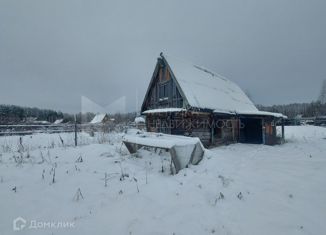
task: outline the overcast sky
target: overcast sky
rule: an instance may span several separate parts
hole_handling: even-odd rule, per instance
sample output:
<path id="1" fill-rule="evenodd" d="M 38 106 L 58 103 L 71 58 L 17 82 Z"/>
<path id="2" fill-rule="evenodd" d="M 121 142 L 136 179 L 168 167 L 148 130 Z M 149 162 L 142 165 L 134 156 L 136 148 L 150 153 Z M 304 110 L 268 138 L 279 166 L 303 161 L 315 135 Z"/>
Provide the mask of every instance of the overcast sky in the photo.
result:
<path id="1" fill-rule="evenodd" d="M 296 102 L 310 102 L 317 99 L 322 82 L 326 77 L 326 1 L 304 0 L 246 0 L 236 1 L 228 0 L 196 1 L 184 0 L 111 1 L 35 0 L 22 1 L 16 0 L 0 0 L 0 103 L 49 108 L 70 112 L 75 112 L 81 110 L 81 96 L 86 97 L 102 106 L 106 106 L 115 100 L 125 96 L 127 111 L 137 110 L 140 106 L 160 52 L 172 55 L 209 68 L 239 84 L 243 90 L 248 91 L 256 104 L 282 104 Z"/>

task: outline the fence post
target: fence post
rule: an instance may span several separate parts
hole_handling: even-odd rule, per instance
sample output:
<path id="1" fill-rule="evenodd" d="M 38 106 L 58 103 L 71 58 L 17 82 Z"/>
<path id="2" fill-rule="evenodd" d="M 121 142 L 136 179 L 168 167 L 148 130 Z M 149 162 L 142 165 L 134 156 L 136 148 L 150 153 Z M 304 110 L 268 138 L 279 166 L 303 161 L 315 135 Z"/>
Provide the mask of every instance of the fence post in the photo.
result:
<path id="1" fill-rule="evenodd" d="M 77 146 L 77 117 L 75 113 L 75 124 L 74 128 L 75 134 L 75 146 Z"/>

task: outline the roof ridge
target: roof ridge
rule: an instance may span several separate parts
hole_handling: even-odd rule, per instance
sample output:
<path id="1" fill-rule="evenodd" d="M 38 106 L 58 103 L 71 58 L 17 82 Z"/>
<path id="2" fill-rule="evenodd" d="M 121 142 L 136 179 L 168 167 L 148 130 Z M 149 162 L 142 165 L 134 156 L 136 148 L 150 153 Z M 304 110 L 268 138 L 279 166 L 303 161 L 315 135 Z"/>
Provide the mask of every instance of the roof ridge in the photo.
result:
<path id="1" fill-rule="evenodd" d="M 229 79 L 215 72 L 213 72 L 205 67 L 197 65 L 194 64 L 193 66 L 198 69 L 211 75 L 213 76 L 211 77 L 216 77 L 228 82 L 232 82 Z"/>

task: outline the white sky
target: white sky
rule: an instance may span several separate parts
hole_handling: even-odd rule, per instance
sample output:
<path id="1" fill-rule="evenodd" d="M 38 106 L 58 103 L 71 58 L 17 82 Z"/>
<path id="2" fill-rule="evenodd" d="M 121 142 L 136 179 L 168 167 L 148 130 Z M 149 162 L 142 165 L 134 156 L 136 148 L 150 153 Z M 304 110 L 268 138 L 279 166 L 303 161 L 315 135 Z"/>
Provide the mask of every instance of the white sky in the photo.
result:
<path id="1" fill-rule="evenodd" d="M 57 109 L 67 112 L 81 111 L 81 97 L 85 96 L 99 105 L 105 106 L 126 96 L 126 110 L 133 111 L 139 108 L 155 66 L 156 59 L 161 51 L 204 66 L 234 81 L 249 92 L 255 103 L 266 104 L 278 104 L 296 102 L 308 102 L 317 99 L 322 82 L 326 77 L 326 1 L 304 0 L 275 0 L 271 1 L 255 0 L 232 1 L 228 0 L 194 1 L 167 0 L 163 1 L 146 0 L 130 1 L 99 1 L 31 0 L 27 1 L 9 0 L 0 0 L 0 103 L 34 106 Z"/>

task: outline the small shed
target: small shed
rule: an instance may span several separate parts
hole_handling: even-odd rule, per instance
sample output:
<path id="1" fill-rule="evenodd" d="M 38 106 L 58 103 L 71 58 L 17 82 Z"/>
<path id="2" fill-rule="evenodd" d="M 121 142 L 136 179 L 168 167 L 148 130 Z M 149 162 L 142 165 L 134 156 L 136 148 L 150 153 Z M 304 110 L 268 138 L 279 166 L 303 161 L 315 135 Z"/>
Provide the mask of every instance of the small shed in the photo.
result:
<path id="1" fill-rule="evenodd" d="M 90 124 L 104 124 L 109 122 L 110 120 L 107 114 L 96 114 L 94 118 L 91 120 Z"/>
<path id="2" fill-rule="evenodd" d="M 320 126 L 326 126 L 326 116 L 317 116 L 315 119 L 315 125 Z"/>
<path id="3" fill-rule="evenodd" d="M 52 124 L 59 125 L 57 124 L 62 124 L 64 120 L 65 119 L 58 119 Z"/>

